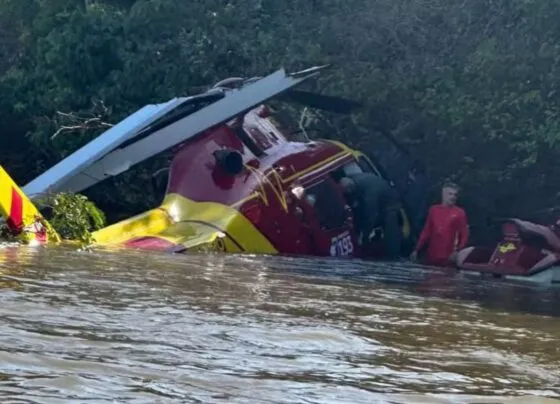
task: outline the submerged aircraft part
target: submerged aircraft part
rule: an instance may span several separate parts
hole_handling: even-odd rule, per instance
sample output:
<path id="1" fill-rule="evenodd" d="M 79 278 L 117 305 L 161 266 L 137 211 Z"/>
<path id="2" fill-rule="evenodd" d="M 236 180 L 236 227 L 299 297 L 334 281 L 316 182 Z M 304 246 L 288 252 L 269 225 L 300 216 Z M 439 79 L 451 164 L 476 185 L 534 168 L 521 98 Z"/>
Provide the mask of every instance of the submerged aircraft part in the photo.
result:
<path id="1" fill-rule="evenodd" d="M 27 243 L 45 243 L 50 239 L 56 242 L 60 241 L 60 237 L 57 233 L 44 218 L 37 208 L 28 198 L 17 185 L 4 169 L 0 166 L 0 213 L 5 219 L 10 232 L 20 240 Z"/>

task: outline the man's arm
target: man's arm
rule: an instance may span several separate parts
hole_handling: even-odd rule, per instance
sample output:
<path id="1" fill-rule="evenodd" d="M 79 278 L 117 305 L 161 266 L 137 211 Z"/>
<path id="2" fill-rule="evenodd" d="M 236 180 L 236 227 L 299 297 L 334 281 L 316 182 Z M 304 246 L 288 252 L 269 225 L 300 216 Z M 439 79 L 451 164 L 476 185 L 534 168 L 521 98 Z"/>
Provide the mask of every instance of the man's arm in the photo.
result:
<path id="1" fill-rule="evenodd" d="M 430 207 L 426 220 L 425 224 L 422 231 L 420 235 L 414 251 L 417 252 L 421 249 L 428 240 L 431 234 L 432 228 L 432 217 L 433 207 Z"/>
<path id="2" fill-rule="evenodd" d="M 468 242 L 470 233 L 469 229 L 468 220 L 465 211 L 461 209 L 461 213 L 459 217 L 458 240 L 457 250 L 461 250 L 461 249 L 465 248 Z"/>

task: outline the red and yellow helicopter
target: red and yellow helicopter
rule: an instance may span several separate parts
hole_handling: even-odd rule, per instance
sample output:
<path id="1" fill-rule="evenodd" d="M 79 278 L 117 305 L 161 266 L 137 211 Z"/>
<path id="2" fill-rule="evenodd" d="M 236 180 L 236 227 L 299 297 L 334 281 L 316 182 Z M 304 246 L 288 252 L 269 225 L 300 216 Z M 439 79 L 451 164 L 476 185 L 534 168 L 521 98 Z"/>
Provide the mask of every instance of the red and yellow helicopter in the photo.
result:
<path id="1" fill-rule="evenodd" d="M 345 173 L 366 171 L 385 177 L 400 191 L 404 203 L 401 218 L 404 240 L 411 244 L 425 208 L 417 199 L 427 187 L 410 170 L 399 163 L 400 172 L 393 179 L 378 161 L 337 141 L 322 139 L 293 141 L 269 104 L 272 99 L 299 103 L 309 107 L 349 114 L 359 103 L 294 88 L 319 74 L 327 66 L 320 66 L 289 74 L 283 68 L 265 77 L 252 79 L 232 78 L 221 81 L 207 91 L 190 97 L 176 98 L 162 104 L 146 105 L 66 158 L 20 189 L 4 170 L 0 170 L 0 208 L 12 232 L 30 242 L 44 243 L 60 239 L 31 201 L 48 192 L 81 192 L 102 181 L 125 172 L 133 166 L 160 153 L 173 150 L 173 158 L 166 172 L 167 185 L 162 203 L 157 207 L 123 221 L 112 224 L 94 233 L 95 245 L 180 252 L 207 251 L 383 258 L 383 235 L 367 245 L 358 245 L 351 212 L 336 179 Z M 419 192 L 406 194 L 413 188 Z"/>

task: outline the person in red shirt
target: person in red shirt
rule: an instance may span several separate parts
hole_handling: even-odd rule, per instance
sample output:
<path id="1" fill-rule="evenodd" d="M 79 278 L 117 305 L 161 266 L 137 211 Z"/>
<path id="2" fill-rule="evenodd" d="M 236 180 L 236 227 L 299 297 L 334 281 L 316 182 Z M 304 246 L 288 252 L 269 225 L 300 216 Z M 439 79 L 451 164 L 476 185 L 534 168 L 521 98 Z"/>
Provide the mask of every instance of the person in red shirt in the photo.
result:
<path id="1" fill-rule="evenodd" d="M 459 188 L 456 184 L 450 183 L 445 183 L 442 189 L 442 201 L 440 204 L 432 205 L 429 210 L 425 225 L 420 235 L 419 239 L 415 248 L 411 255 L 411 260 L 416 261 L 418 253 L 427 243 L 427 249 L 424 263 L 428 265 L 441 266 L 448 266 L 454 262 L 457 251 L 465 247 L 468 241 L 469 235 L 469 230 L 467 218 L 465 211 L 456 205 L 459 192 Z"/>

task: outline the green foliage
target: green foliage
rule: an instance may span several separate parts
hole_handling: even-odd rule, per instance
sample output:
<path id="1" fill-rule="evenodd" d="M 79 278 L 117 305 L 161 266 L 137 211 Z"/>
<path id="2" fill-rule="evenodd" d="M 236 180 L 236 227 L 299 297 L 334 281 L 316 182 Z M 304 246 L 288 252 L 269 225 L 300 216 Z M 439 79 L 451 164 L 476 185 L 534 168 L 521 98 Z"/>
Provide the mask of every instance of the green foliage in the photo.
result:
<path id="1" fill-rule="evenodd" d="M 7 225 L 4 221 L 0 221 L 0 242 L 17 242 L 17 240 L 16 236 L 12 233 Z"/>
<path id="2" fill-rule="evenodd" d="M 104 213 L 92 202 L 85 196 L 80 194 L 64 193 L 58 193 L 45 197 L 37 202 L 40 209 L 49 208 L 50 212 L 47 219 L 58 234 L 64 239 L 78 241 L 87 246 L 93 242 L 92 231 L 98 230 L 104 227 L 106 223 L 106 218 Z"/>

